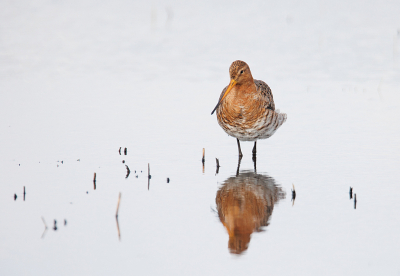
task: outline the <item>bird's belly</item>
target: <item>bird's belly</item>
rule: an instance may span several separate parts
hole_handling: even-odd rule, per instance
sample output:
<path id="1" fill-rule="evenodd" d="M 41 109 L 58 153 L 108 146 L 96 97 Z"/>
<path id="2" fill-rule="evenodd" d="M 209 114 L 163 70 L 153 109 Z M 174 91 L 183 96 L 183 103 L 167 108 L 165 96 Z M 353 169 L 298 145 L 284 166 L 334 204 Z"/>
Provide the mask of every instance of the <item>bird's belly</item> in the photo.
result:
<path id="1" fill-rule="evenodd" d="M 242 141 L 254 141 L 260 138 L 261 140 L 259 131 L 257 127 L 251 125 L 245 124 L 226 124 L 220 123 L 221 127 L 224 129 L 227 134 L 236 138 L 237 138 Z"/>
<path id="2" fill-rule="evenodd" d="M 271 120 L 274 114 L 272 110 L 267 110 L 265 113 L 254 116 L 248 116 L 246 117 L 241 115 L 235 116 L 224 116 L 222 113 L 221 116 L 217 116 L 219 125 L 222 127 L 227 134 L 236 138 L 242 141 L 255 141 L 259 139 L 264 139 L 268 138 L 273 135 L 279 126 L 279 125 L 274 124 L 273 120 Z"/>

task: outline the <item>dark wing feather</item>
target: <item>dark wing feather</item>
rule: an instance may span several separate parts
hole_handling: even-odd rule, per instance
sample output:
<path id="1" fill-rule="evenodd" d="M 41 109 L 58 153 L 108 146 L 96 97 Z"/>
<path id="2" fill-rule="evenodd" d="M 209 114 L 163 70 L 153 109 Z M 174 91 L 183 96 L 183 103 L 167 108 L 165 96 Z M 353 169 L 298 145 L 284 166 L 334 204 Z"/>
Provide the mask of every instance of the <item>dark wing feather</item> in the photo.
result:
<path id="1" fill-rule="evenodd" d="M 270 88 L 266 83 L 260 80 L 254 80 L 255 83 L 257 88 L 257 93 L 258 91 L 263 99 L 264 99 L 265 103 L 265 108 L 270 109 L 274 111 L 275 110 L 275 106 L 271 89 Z"/>
<path id="2" fill-rule="evenodd" d="M 226 86 L 221 93 L 220 97 L 219 98 L 218 102 L 216 106 L 212 112 L 211 115 L 216 111 L 219 106 L 220 102 L 222 98 L 225 93 L 226 89 L 227 91 L 228 86 Z"/>
<path id="3" fill-rule="evenodd" d="M 228 87 L 227 85 L 222 91 L 219 98 L 218 103 L 219 103 L 226 91 Z"/>

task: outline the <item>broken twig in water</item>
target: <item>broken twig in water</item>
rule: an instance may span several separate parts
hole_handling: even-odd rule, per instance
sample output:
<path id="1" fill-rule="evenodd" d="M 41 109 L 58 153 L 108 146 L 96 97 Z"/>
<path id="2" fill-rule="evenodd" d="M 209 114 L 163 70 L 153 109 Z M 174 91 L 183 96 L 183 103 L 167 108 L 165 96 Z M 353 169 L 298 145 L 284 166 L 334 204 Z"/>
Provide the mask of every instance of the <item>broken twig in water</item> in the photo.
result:
<path id="1" fill-rule="evenodd" d="M 292 206 L 293 206 L 295 201 L 296 195 L 296 193 L 295 188 L 293 182 L 292 184 L 293 187 L 292 192 Z"/>
<path id="2" fill-rule="evenodd" d="M 220 173 L 219 172 L 219 167 L 220 167 L 219 163 L 219 159 L 217 157 L 216 160 L 216 174 Z"/>
<path id="3" fill-rule="evenodd" d="M 349 192 L 350 199 L 352 199 L 353 195 L 353 189 L 351 186 Z"/>
<path id="4" fill-rule="evenodd" d="M 96 190 L 96 173 L 94 173 L 93 183 L 94 185 L 94 190 Z"/>
<path id="5" fill-rule="evenodd" d="M 121 193 L 120 191 L 117 205 L 116 216 L 118 219 L 119 209 L 120 201 L 121 197 Z"/>
<path id="6" fill-rule="evenodd" d="M 150 171 L 150 167 L 148 162 L 148 191 L 149 189 L 151 176 Z"/>
<path id="7" fill-rule="evenodd" d="M 202 164 L 202 172 L 204 175 L 205 169 L 205 148 L 203 148 Z"/>

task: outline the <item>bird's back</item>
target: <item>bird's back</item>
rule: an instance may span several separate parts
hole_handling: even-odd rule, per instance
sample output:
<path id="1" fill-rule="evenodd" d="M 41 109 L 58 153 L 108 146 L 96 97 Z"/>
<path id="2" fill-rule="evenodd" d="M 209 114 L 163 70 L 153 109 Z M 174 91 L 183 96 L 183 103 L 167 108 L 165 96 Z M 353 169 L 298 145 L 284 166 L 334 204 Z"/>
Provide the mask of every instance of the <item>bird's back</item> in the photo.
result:
<path id="1" fill-rule="evenodd" d="M 254 82 L 256 86 L 257 92 L 262 99 L 265 103 L 265 108 L 270 109 L 274 111 L 275 110 L 275 106 L 271 89 L 270 88 L 264 81 L 258 80 L 254 80 Z"/>

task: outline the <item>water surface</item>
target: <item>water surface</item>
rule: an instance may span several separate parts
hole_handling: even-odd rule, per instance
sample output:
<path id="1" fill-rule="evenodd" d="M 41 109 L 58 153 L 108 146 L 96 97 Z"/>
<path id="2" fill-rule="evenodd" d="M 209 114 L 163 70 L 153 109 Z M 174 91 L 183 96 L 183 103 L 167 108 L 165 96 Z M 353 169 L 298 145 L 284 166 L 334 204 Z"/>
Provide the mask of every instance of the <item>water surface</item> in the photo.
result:
<path id="1" fill-rule="evenodd" d="M 2 275 L 107 275 L 114 274 L 165 275 L 269 274 L 282 275 L 399 275 L 399 202 L 397 198 L 400 158 L 400 5 L 395 0 L 377 3 L 349 2 L 284 1 L 279 3 L 257 1 L 211 2 L 202 3 L 173 1 L 152 3 L 121 1 L 110 4 L 93 1 L 74 2 L 44 1 L 30 2 L 0 2 L 0 152 L 0 188 L 1 225 L 0 270 Z M 276 107 L 288 114 L 288 120 L 270 139 L 259 141 L 256 173 L 251 155 L 252 143 L 242 143 L 243 158 L 237 175 L 237 141 L 224 133 L 210 113 L 223 89 L 229 82 L 228 67 L 236 59 L 247 61 L 255 78 L 265 80 L 273 90 Z M 225 226 L 232 222 L 239 226 L 242 239 L 234 239 Z M 121 197 L 118 220 L 120 238 L 115 217 L 119 193 Z M 357 209 L 348 192 L 351 186 L 357 197 Z M 224 194 L 229 200 L 225 205 L 217 199 Z M 296 190 L 296 202 L 291 201 L 293 183 Z M 201 160 L 203 147 L 206 153 L 204 171 Z M 222 165 L 216 175 L 216 157 Z M 96 190 L 93 184 L 94 172 L 96 176 Z M 128 179 L 126 165 L 131 169 Z M 148 163 L 151 177 L 148 183 Z"/>

